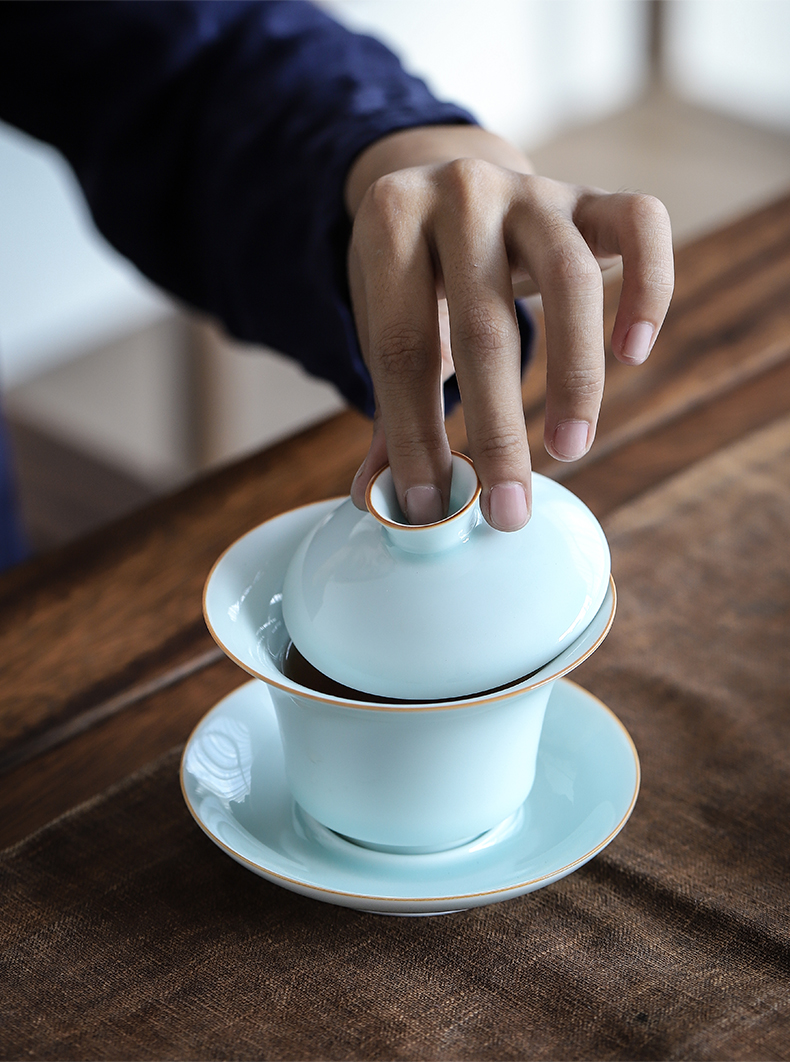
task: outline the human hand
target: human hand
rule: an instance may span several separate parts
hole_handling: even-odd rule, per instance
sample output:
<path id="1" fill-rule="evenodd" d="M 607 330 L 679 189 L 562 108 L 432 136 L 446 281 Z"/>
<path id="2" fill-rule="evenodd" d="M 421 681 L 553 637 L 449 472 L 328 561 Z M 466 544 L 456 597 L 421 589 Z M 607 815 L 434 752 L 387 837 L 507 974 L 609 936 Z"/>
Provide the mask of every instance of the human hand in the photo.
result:
<path id="1" fill-rule="evenodd" d="M 477 127 L 447 126 L 402 131 L 377 141 L 356 160 L 346 183 L 347 204 L 355 223 L 349 253 L 349 279 L 361 349 L 373 381 L 377 405 L 370 450 L 353 483 L 352 498 L 363 509 L 366 484 L 383 465 L 389 462 L 401 507 L 412 524 L 432 522 L 447 514 L 450 480 L 450 451 L 444 427 L 441 383 L 455 370 L 462 395 L 469 450 L 482 484 L 481 507 L 486 521 L 502 531 L 516 530 L 528 521 L 531 506 L 530 461 L 521 398 L 520 343 L 513 299 L 539 290 L 545 314 L 547 357 L 545 447 L 558 460 L 573 461 L 588 451 L 594 438 L 604 381 L 603 290 L 601 270 L 623 258 L 623 287 L 611 340 L 618 360 L 635 365 L 646 360 L 666 313 L 674 284 L 670 222 L 664 206 L 653 197 L 569 185 L 531 174 L 529 162 L 509 144 Z"/>

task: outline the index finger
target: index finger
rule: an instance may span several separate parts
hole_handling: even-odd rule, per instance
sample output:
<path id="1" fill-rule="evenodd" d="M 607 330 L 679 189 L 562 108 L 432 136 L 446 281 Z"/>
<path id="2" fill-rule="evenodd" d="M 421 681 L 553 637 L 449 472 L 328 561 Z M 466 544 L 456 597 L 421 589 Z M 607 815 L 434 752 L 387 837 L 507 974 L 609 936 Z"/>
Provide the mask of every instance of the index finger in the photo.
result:
<path id="1" fill-rule="evenodd" d="M 370 189 L 355 221 L 354 251 L 359 262 L 354 303 L 367 362 L 376 395 L 378 429 L 386 440 L 386 450 L 400 507 L 410 523 L 428 523 L 443 519 L 449 504 L 451 457 L 444 425 L 442 389 L 442 361 L 435 273 L 431 252 L 423 231 L 422 212 L 415 208 L 415 196 L 420 194 L 402 175 L 394 179 L 382 178 Z"/>

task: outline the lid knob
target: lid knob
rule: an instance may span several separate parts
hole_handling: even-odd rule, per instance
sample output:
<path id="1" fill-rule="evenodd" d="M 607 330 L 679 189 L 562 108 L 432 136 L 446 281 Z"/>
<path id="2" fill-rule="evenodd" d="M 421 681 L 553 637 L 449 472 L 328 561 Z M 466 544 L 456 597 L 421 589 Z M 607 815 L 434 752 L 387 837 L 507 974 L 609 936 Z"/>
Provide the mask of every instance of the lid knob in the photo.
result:
<path id="1" fill-rule="evenodd" d="M 443 520 L 429 524 L 414 525 L 408 522 L 397 500 L 391 469 L 387 466 L 378 472 L 368 485 L 366 496 L 368 510 L 382 526 L 389 541 L 401 549 L 411 553 L 432 553 L 441 551 L 468 539 L 471 532 L 482 517 L 479 510 L 480 484 L 472 462 L 463 455 L 454 454 L 450 498 L 448 514 Z"/>

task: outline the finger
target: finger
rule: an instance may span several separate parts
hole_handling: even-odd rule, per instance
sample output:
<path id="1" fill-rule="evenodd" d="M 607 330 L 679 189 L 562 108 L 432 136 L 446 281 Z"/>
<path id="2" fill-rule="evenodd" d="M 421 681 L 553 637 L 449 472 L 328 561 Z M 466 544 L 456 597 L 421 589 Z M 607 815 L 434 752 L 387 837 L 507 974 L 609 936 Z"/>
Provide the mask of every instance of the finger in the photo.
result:
<path id="1" fill-rule="evenodd" d="M 350 493 L 353 502 L 358 509 L 366 510 L 366 489 L 370 480 L 387 462 L 386 441 L 380 417 L 380 411 L 376 402 L 371 443 L 367 454 L 353 480 Z M 365 303 L 364 280 L 353 241 L 349 247 L 348 264 L 349 283 L 358 337 L 366 365 L 369 342 Z"/>
<path id="2" fill-rule="evenodd" d="M 448 304 L 453 357 L 464 404 L 464 415 L 470 452 L 482 485 L 481 508 L 489 524 L 503 531 L 517 530 L 528 521 L 531 505 L 531 469 L 521 395 L 521 346 L 514 306 L 510 267 L 502 231 L 501 189 L 491 188 L 491 172 L 478 172 L 469 160 L 459 166 L 456 176 L 463 178 L 462 188 L 451 189 L 453 208 L 437 224 L 437 253 L 442 266 Z M 488 202 L 500 202 L 500 209 L 492 211 L 485 209 Z"/>
<path id="3" fill-rule="evenodd" d="M 438 303 L 438 318 L 442 365 L 441 379 L 443 383 L 455 374 L 455 367 L 452 355 L 449 315 L 446 299 L 442 297 Z"/>
<path id="4" fill-rule="evenodd" d="M 444 426 L 442 400 L 442 365 L 434 267 L 431 252 L 423 232 L 424 196 L 407 173 L 381 179 L 371 188 L 358 212 L 354 229 L 354 246 L 359 268 L 355 308 L 357 319 L 364 318 L 360 333 L 365 335 L 366 357 L 376 395 L 380 421 L 397 496 L 403 512 L 411 523 L 431 523 L 445 516 L 449 504 L 451 457 Z"/>
<path id="5" fill-rule="evenodd" d="M 603 391 L 604 375 L 603 308 L 603 285 L 599 264 L 574 223 L 569 188 L 536 181 L 527 187 L 508 220 L 507 237 L 511 258 L 523 258 L 541 293 L 545 318 L 547 357 L 547 382 L 544 442 L 549 454 L 562 461 L 575 460 L 587 452 L 593 441 Z"/>
<path id="6" fill-rule="evenodd" d="M 618 311 L 612 335 L 612 346 L 616 357 L 625 363 L 640 364 L 648 357 L 670 304 L 674 282 L 673 253 L 670 218 L 663 204 L 653 197 L 640 194 L 619 193 L 612 195 L 582 197 L 576 212 L 576 219 L 582 234 L 595 254 L 620 254 L 623 262 L 623 281 Z"/>
<path id="7" fill-rule="evenodd" d="M 366 488 L 372 477 L 388 463 L 386 440 L 381 420 L 380 412 L 377 405 L 373 421 L 373 430 L 371 443 L 368 453 L 354 478 L 350 492 L 352 500 L 358 509 L 366 510 Z M 442 298 L 438 304 L 438 315 L 442 362 L 442 383 L 455 373 L 451 350 L 449 318 L 446 299 Z M 365 319 L 363 329 L 360 329 L 360 342 L 367 350 L 367 323 Z M 352 267 L 349 274 L 354 277 L 356 270 Z M 352 287 L 355 286 L 352 278 Z"/>
<path id="8" fill-rule="evenodd" d="M 564 249 L 548 266 L 549 280 L 541 284 L 546 325 L 547 373 L 544 436 L 545 447 L 557 460 L 576 460 L 588 451 L 594 439 L 603 393 L 605 372 L 603 322 L 603 282 L 597 262 L 573 229 L 566 232 Z"/>
<path id="9" fill-rule="evenodd" d="M 373 420 L 373 431 L 371 443 L 368 453 L 353 480 L 350 493 L 354 505 L 361 510 L 366 510 L 366 493 L 367 485 L 376 473 L 388 463 L 386 440 L 378 409 Z"/>
<path id="10" fill-rule="evenodd" d="M 538 285 L 530 276 L 523 276 L 513 281 L 513 294 L 516 299 L 528 298 L 539 293 Z M 615 269 L 621 271 L 622 262 L 619 254 L 602 254 L 595 256 L 605 280 L 609 279 Z"/>

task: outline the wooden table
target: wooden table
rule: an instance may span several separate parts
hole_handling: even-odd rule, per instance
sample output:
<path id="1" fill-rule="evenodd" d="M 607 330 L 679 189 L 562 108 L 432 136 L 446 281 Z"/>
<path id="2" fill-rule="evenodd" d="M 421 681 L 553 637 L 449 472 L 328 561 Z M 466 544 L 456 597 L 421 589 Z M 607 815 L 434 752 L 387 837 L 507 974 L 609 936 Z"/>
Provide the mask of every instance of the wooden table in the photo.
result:
<path id="1" fill-rule="evenodd" d="M 622 716 L 643 756 L 643 790 L 634 815 L 613 844 L 573 875 L 528 896 L 440 919 L 383 918 L 307 899 L 251 875 L 212 845 L 189 818 L 177 785 L 177 747 L 218 699 L 248 679 L 214 647 L 201 618 L 201 590 L 214 559 L 245 530 L 286 509 L 346 491 L 368 445 L 369 425 L 350 411 L 256 455 L 79 542 L 7 573 L 0 581 L 0 848 L 0 905 L 0 1057 L 63 1058 L 498 1059 L 509 1058 L 790 1058 L 790 917 L 787 902 L 790 801 L 790 557 L 790 196 L 678 250 L 676 297 L 653 356 L 638 370 L 610 363 L 598 438 L 589 457 L 575 465 L 553 463 L 542 450 L 542 341 L 523 393 L 536 468 L 569 484 L 605 522 L 621 591 L 618 618 L 604 647 L 581 667 L 578 679 Z M 455 413 L 448 426 L 454 448 L 464 449 L 463 423 Z M 610 283 L 607 306 L 610 325 L 618 283 Z"/>
<path id="2" fill-rule="evenodd" d="M 247 678 L 213 645 L 201 618 L 201 592 L 206 575 L 219 552 L 251 527 L 288 508 L 346 492 L 368 444 L 369 428 L 364 418 L 348 411 L 203 480 L 70 547 L 36 559 L 0 578 L 0 847 L 11 844 L 183 740 L 213 703 Z M 597 439 L 588 458 L 571 466 L 552 461 L 542 448 L 543 343 L 539 338 L 536 361 L 524 385 L 525 408 L 536 470 L 564 481 L 601 517 L 681 469 L 790 410 L 790 198 L 786 198 L 678 250 L 676 293 L 664 328 L 649 361 L 642 368 L 623 367 L 609 355 L 606 390 Z M 455 413 L 448 424 L 454 448 L 466 447 L 462 419 Z M 608 284 L 607 315 L 611 326 L 617 282 Z"/>

